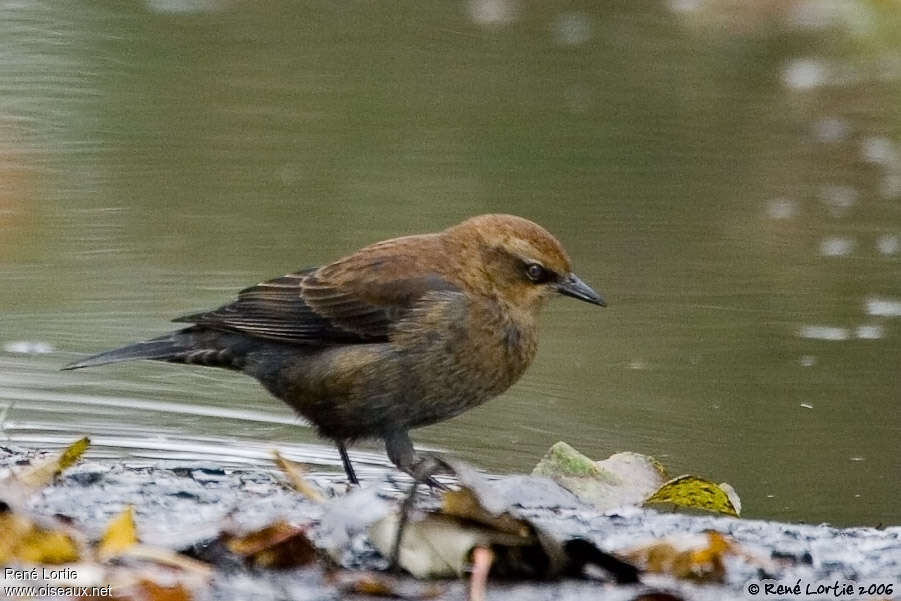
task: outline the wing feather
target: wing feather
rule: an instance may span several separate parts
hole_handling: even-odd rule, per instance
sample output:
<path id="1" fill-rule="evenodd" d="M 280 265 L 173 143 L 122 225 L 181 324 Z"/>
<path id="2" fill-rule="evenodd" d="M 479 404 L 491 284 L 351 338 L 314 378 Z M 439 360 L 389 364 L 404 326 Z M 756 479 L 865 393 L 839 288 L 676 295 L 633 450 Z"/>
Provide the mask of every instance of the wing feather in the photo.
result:
<path id="1" fill-rule="evenodd" d="M 430 273 L 409 275 L 401 278 L 372 278 L 373 272 L 361 271 L 366 276 L 350 279 L 342 276 L 347 271 L 330 269 L 334 265 L 323 268 L 311 268 L 270 280 L 242 290 L 235 301 L 214 310 L 185 316 L 175 320 L 287 343 L 310 346 L 387 341 L 392 328 L 423 295 L 432 290 L 457 289 L 440 277 Z"/>

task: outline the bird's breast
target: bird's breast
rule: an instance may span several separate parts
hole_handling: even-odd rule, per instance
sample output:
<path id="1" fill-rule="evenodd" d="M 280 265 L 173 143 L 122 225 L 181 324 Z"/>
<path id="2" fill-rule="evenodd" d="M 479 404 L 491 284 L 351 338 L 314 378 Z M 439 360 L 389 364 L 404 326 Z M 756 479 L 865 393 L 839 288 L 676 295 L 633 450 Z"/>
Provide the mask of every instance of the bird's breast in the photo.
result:
<path id="1" fill-rule="evenodd" d="M 416 415 L 411 421 L 419 425 L 443 420 L 484 402 L 506 390 L 522 375 L 533 359 L 537 348 L 536 328 L 533 321 L 519 318 L 496 303 L 459 296 L 418 308 L 395 333 L 391 341 L 403 359 L 403 373 L 405 404 Z"/>

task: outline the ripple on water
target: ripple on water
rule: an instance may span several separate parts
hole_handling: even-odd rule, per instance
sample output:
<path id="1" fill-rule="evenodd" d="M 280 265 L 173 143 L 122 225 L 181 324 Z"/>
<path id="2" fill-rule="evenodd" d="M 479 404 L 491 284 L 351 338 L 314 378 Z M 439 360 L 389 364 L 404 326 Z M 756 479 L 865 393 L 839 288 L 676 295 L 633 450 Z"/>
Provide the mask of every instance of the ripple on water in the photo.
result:
<path id="1" fill-rule="evenodd" d="M 270 466 L 272 449 L 278 448 L 284 455 L 301 462 L 333 468 L 340 468 L 338 453 L 328 444 L 275 441 L 266 439 L 266 435 L 276 431 L 283 439 L 285 426 L 297 426 L 298 438 L 309 435 L 302 421 L 275 403 L 270 412 L 249 407 L 166 401 L 129 395 L 79 394 L 64 389 L 72 377 L 41 365 L 44 359 L 9 356 L 0 359 L 0 438 L 15 444 L 44 449 L 59 448 L 86 434 L 92 439 L 90 456 L 102 458 L 209 460 L 228 465 Z M 384 469 L 388 464 L 383 454 L 356 451 L 352 454 L 365 468 Z M 200 422 L 222 430 L 223 419 L 232 424 L 222 436 L 194 434 Z"/>
<path id="2" fill-rule="evenodd" d="M 12 443 L 47 450 L 64 447 L 85 433 L 85 426 L 90 425 L 91 446 L 88 453 L 92 458 L 121 460 L 125 458 L 131 465 L 135 460 L 208 462 L 227 467 L 253 466 L 274 468 L 273 451 L 277 450 L 285 457 L 293 461 L 322 468 L 340 470 L 342 464 L 337 452 L 331 445 L 238 438 L 228 436 L 190 436 L 173 432 L 169 434 L 159 431 L 147 436 L 146 429 L 128 428 L 122 425 L 77 423 L 70 430 L 64 426 L 51 430 L 46 423 L 20 422 L 5 431 Z M 383 453 L 361 449 L 352 449 L 350 455 L 358 474 L 375 474 L 393 468 Z"/>

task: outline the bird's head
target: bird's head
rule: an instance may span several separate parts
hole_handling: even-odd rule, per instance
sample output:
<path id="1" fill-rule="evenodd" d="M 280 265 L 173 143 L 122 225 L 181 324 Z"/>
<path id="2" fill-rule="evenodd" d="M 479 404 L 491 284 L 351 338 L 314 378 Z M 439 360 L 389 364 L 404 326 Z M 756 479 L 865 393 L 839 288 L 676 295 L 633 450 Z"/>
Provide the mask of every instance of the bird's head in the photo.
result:
<path id="1" fill-rule="evenodd" d="M 596 292 L 573 273 L 570 259 L 559 241 L 545 229 L 531 221 L 511 215 L 489 214 L 471 218 L 445 232 L 461 245 L 464 255 L 470 257 L 473 264 L 468 266 L 467 284 L 472 288 L 486 294 L 496 295 L 499 301 L 535 314 L 552 295 L 561 294 L 601 306 L 606 306 L 605 302 Z"/>

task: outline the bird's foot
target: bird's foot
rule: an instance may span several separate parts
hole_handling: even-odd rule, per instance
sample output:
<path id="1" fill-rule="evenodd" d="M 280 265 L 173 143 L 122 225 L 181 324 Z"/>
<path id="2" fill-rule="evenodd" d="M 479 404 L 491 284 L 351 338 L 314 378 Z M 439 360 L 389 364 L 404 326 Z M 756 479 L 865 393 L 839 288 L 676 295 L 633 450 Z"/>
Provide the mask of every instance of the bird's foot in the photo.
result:
<path id="1" fill-rule="evenodd" d="M 448 472 L 447 463 L 439 456 L 432 453 L 416 453 L 414 464 L 408 472 L 416 482 L 420 482 L 425 484 L 433 490 L 444 491 L 448 490 L 448 486 L 435 479 L 435 475 Z"/>
<path id="2" fill-rule="evenodd" d="M 391 571 L 400 571 L 399 556 L 404 530 L 409 520 L 414 505 L 418 487 L 424 483 L 434 490 L 449 490 L 446 486 L 433 477 L 439 473 L 448 473 L 449 467 L 446 462 L 437 455 L 432 453 L 415 453 L 412 457 L 412 461 L 403 468 L 414 480 L 401 505 L 398 526 L 389 561 Z"/>
<path id="3" fill-rule="evenodd" d="M 439 482 L 434 476 L 440 473 L 453 473 L 446 462 L 439 455 L 432 453 L 415 451 L 406 431 L 397 431 L 385 437 L 386 450 L 389 458 L 398 468 L 413 477 L 416 483 L 426 483 L 431 489 L 447 490 L 447 486 Z"/>

